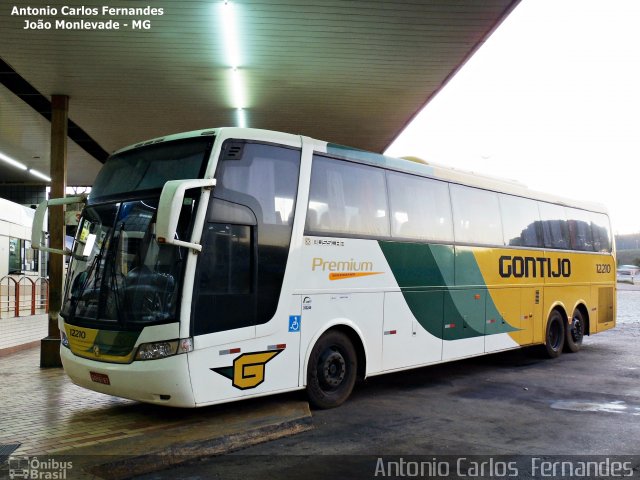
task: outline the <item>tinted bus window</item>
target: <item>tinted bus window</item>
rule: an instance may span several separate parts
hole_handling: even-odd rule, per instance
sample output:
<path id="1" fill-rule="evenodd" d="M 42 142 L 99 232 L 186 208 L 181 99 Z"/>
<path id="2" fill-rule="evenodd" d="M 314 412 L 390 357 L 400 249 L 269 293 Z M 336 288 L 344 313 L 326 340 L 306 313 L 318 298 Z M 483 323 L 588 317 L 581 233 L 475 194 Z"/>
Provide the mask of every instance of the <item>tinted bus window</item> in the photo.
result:
<path id="1" fill-rule="evenodd" d="M 393 237 L 448 242 L 453 242 L 453 228 L 450 202 L 449 198 L 448 183 L 394 172 L 389 172 L 387 176 L 391 211 L 391 233 Z"/>
<path id="2" fill-rule="evenodd" d="M 309 200 L 306 223 L 306 231 L 314 233 L 323 233 L 346 234 L 381 237 L 389 237 L 389 223 L 384 170 L 314 155 L 312 171 Z"/>
<path id="3" fill-rule="evenodd" d="M 110 157 L 96 178 L 91 193 L 91 200 L 118 194 L 129 194 L 135 191 L 153 190 L 161 189 L 168 180 L 199 178 L 205 166 L 213 140 L 211 136 L 159 143 L 154 145 L 132 149 Z"/>
<path id="4" fill-rule="evenodd" d="M 542 235 L 540 231 L 540 218 L 537 203 L 532 200 L 503 194 L 499 194 L 504 232 L 505 244 L 512 246 L 539 247 L 543 247 Z"/>
<path id="5" fill-rule="evenodd" d="M 214 194 L 216 198 L 221 198 L 242 205 L 246 205 L 259 215 L 262 223 L 270 225 L 292 225 L 294 202 L 297 189 L 299 165 L 299 151 L 292 149 L 267 145 L 248 143 L 243 148 L 242 159 L 225 159 L 219 163 L 216 174 L 217 183 Z M 229 141 L 228 145 L 236 145 Z"/>
<path id="6" fill-rule="evenodd" d="M 498 195 L 494 192 L 453 184 L 450 186 L 453 211 L 455 240 L 462 243 L 497 245 L 504 245 Z"/>
<path id="7" fill-rule="evenodd" d="M 564 249 L 570 249 L 569 235 L 564 206 L 557 205 L 544 202 L 538 202 L 541 218 L 543 224 L 544 244 L 545 248 Z"/>
<path id="8" fill-rule="evenodd" d="M 581 251 L 593 251 L 593 239 L 590 222 L 590 213 L 584 210 L 572 208 L 565 208 L 568 220 L 568 227 L 571 244 L 571 248 Z"/>
<path id="9" fill-rule="evenodd" d="M 300 151 L 292 148 L 239 141 L 226 141 L 216 172 L 217 183 L 209 204 L 208 219 L 203 235 L 203 247 L 198 264 L 192 313 L 194 325 L 194 334 L 198 335 L 265 323 L 272 319 L 277 308 L 288 258 L 299 173 Z M 232 148 L 235 153 L 226 155 Z"/>
<path id="10" fill-rule="evenodd" d="M 611 239 L 610 224 L 608 216 L 606 214 L 596 213 L 590 213 L 590 220 L 594 243 L 594 250 L 598 252 L 611 252 Z"/>

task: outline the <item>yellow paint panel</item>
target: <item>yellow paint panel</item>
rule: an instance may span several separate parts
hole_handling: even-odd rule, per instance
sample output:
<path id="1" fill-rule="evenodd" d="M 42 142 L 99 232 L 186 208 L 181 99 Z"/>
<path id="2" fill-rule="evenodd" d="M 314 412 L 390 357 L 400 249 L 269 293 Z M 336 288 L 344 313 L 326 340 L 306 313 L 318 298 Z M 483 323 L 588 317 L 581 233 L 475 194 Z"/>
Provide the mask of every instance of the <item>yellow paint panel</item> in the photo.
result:
<path id="1" fill-rule="evenodd" d="M 65 324 L 65 330 L 69 343 L 71 349 L 73 353 L 80 354 L 91 352 L 97 336 L 100 330 L 69 325 Z"/>
<path id="2" fill-rule="evenodd" d="M 533 343 L 543 343 L 548 316 L 551 310 L 558 306 L 562 307 L 569 318 L 579 303 L 584 303 L 588 311 L 591 333 L 612 328 L 615 324 L 615 292 L 610 301 L 599 299 L 601 289 L 606 288 L 614 292 L 615 284 L 615 259 L 613 255 L 556 251 L 482 248 L 471 248 L 486 285 L 490 288 L 491 294 L 497 309 L 508 314 L 509 323 L 522 330 L 510 334 L 513 339 L 522 345 Z M 521 295 L 516 301 L 512 294 L 512 288 L 494 288 L 500 286 L 508 287 L 521 286 Z M 512 323 L 517 304 L 521 305 L 517 321 Z M 598 321 L 606 313 L 600 309 L 607 310 L 607 321 Z"/>
<path id="3" fill-rule="evenodd" d="M 613 256 L 590 253 L 581 253 L 508 249 L 474 248 L 473 253 L 487 286 L 552 284 L 569 285 L 575 283 L 615 283 L 615 260 Z"/>
<path id="4" fill-rule="evenodd" d="M 117 356 L 103 353 L 96 343 L 96 339 L 100 331 L 98 329 L 94 329 L 69 325 L 65 323 L 64 327 L 69 343 L 69 347 L 74 354 L 81 357 L 100 361 L 118 363 L 130 363 L 133 359 L 135 352 L 135 348 L 127 356 Z"/>

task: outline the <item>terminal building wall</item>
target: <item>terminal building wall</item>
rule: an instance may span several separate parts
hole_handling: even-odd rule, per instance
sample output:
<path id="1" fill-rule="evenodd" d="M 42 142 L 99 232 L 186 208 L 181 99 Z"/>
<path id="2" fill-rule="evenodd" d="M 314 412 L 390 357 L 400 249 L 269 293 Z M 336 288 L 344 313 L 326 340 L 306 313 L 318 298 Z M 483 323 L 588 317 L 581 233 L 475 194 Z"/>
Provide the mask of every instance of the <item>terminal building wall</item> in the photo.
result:
<path id="1" fill-rule="evenodd" d="M 35 210 L 0 198 L 0 278 L 9 275 L 38 275 L 39 269 L 38 253 L 31 249 L 31 228 Z"/>
<path id="2" fill-rule="evenodd" d="M 35 211 L 16 203 L 0 198 L 0 355 L 34 344 L 47 335 L 47 317 L 46 310 L 48 287 L 46 279 L 39 278 L 41 271 L 40 253 L 30 248 L 32 224 Z M 16 282 L 20 285 L 20 294 L 16 295 Z M 18 315 L 16 315 L 16 302 L 18 302 Z M 33 293 L 34 282 L 36 294 Z"/>

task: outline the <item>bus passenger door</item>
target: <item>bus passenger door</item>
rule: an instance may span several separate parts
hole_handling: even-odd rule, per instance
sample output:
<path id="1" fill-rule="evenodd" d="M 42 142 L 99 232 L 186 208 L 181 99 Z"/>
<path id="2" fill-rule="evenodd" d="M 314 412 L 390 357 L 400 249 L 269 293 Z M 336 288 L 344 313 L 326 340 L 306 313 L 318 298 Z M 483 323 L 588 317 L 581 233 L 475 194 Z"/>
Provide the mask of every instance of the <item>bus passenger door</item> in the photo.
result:
<path id="1" fill-rule="evenodd" d="M 255 238 L 255 226 L 210 222 L 205 225 L 203 232 L 203 250 L 199 257 L 195 286 L 193 332 L 195 336 L 211 333 L 243 329 L 241 335 L 229 334 L 235 340 L 243 340 L 254 336 L 255 330 L 256 293 L 255 280 L 255 256 L 254 252 Z"/>
<path id="2" fill-rule="evenodd" d="M 209 203 L 202 235 L 202 251 L 199 255 L 194 284 L 192 304 L 191 331 L 194 338 L 194 351 L 189 354 L 189 367 L 196 404 L 206 404 L 298 387 L 299 344 L 301 300 L 283 292 L 283 285 L 290 247 L 300 164 L 300 148 L 227 139 L 223 145 L 216 171 L 216 185 Z"/>

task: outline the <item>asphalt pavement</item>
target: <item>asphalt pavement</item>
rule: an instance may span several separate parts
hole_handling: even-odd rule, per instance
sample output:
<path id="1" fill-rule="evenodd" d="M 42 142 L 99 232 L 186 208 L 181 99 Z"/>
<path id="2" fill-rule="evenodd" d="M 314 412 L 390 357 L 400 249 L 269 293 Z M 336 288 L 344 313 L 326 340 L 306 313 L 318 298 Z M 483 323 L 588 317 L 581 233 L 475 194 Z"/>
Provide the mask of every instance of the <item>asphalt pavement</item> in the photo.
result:
<path id="1" fill-rule="evenodd" d="M 539 465 L 558 466 L 562 461 L 578 469 L 582 460 L 610 468 L 619 459 L 624 478 L 640 478 L 640 320 L 640 288 L 620 288 L 618 305 L 619 319 L 617 328 L 585 339 L 582 350 L 575 354 L 566 353 L 556 360 L 545 359 L 537 348 L 529 348 L 372 378 L 357 386 L 351 398 L 340 408 L 313 412 L 313 429 L 298 435 L 255 446 L 227 455 L 208 458 L 138 478 L 152 480 L 183 478 L 196 479 L 348 479 L 394 477 L 435 478 L 465 478 L 459 473 L 470 474 L 469 465 L 484 464 L 486 469 L 474 478 L 508 477 L 517 466 L 517 478 L 608 478 L 598 471 L 596 476 L 581 476 L 581 470 L 571 470 L 572 476 L 546 476 Z M 298 398 L 293 394 L 282 398 Z"/>

